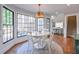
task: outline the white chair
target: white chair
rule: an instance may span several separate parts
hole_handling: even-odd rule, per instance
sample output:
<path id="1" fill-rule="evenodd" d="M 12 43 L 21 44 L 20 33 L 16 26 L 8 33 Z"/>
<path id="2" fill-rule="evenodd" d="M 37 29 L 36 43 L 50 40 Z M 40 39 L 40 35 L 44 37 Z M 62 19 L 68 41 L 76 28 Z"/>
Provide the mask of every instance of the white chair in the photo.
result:
<path id="1" fill-rule="evenodd" d="M 46 40 L 45 42 L 46 37 L 44 36 L 40 38 L 37 39 L 39 39 L 38 42 L 35 43 L 34 46 L 36 49 L 44 49 L 46 45 Z"/>

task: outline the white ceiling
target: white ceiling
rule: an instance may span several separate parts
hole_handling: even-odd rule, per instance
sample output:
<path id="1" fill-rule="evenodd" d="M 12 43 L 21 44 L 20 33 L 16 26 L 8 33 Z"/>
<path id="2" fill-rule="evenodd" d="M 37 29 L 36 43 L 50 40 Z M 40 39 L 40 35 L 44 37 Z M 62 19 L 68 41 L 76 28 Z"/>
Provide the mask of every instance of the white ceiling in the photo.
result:
<path id="1" fill-rule="evenodd" d="M 78 13 L 79 11 L 79 4 L 72 4 L 68 6 L 65 4 L 41 4 L 41 10 L 46 13 L 46 14 L 51 15 L 58 13 L 65 13 L 63 14 L 72 13 Z M 22 9 L 27 10 L 28 10 L 34 13 L 38 11 L 39 9 L 38 5 L 36 4 L 16 4 L 12 5 Z"/>

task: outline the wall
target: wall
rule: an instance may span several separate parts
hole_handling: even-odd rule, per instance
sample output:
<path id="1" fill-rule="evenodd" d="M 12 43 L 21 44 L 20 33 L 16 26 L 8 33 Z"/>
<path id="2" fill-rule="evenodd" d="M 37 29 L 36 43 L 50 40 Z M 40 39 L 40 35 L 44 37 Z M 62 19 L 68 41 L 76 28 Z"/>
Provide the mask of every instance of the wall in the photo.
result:
<path id="1" fill-rule="evenodd" d="M 61 13 L 57 15 L 53 21 L 54 22 L 63 22 L 64 20 L 64 15 L 65 14 Z"/>
<path id="2" fill-rule="evenodd" d="M 76 15 L 78 15 L 77 18 L 77 34 L 79 34 L 79 14 Z"/>
<path id="3" fill-rule="evenodd" d="M 2 40 L 2 34 L 1 36 L 2 32 L 2 27 L 1 25 L 2 21 L 1 23 L 2 19 L 1 21 L 2 17 L 1 14 L 2 16 L 1 9 L 1 4 L 0 6 L 0 45 L 1 47 L 2 42 L 1 38 Z M 0 48 L 0 49 L 1 49 L 2 48 Z"/>
<path id="4" fill-rule="evenodd" d="M 64 24 L 64 36 L 66 42 L 67 30 L 67 20 L 65 15 Z"/>

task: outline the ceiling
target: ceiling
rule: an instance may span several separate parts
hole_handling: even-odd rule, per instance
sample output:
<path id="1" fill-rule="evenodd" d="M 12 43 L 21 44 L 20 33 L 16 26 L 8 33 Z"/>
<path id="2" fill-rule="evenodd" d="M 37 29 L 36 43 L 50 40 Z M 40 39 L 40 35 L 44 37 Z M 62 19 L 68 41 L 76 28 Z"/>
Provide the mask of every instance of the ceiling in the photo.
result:
<path id="1" fill-rule="evenodd" d="M 67 14 L 70 13 L 78 13 L 79 11 L 79 4 L 72 4 L 68 5 L 64 4 L 41 4 L 41 5 L 40 9 L 46 14 L 51 15 L 61 13 Z M 35 13 L 36 12 L 39 10 L 38 4 L 15 4 L 12 6 L 15 6 L 22 9 Z"/>

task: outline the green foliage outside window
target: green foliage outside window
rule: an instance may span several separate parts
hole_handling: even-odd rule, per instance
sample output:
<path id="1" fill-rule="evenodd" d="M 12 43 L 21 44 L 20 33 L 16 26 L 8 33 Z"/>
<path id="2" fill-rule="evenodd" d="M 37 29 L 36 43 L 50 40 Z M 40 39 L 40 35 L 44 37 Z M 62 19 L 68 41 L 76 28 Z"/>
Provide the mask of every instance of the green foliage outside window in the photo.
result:
<path id="1" fill-rule="evenodd" d="M 3 13 L 3 18 L 4 16 L 3 20 L 3 24 L 6 26 L 11 26 L 12 24 L 12 16 L 13 16 L 11 11 L 8 10 L 4 8 Z"/>

